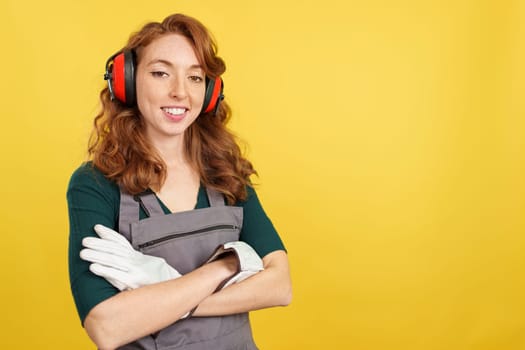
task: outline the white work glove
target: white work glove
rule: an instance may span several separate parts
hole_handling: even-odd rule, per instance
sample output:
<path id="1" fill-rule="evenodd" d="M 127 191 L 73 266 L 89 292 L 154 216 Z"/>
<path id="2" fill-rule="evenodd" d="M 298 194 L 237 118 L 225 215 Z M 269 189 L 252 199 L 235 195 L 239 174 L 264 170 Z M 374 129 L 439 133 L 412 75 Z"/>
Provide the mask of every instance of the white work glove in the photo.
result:
<path id="1" fill-rule="evenodd" d="M 230 242 L 220 245 L 208 260 L 207 263 L 217 260 L 222 255 L 231 252 L 235 253 L 238 263 L 238 268 L 237 273 L 225 281 L 222 283 L 224 283 L 219 289 L 223 289 L 234 283 L 238 283 L 259 272 L 264 269 L 262 260 L 252 247 L 243 241 L 233 241 L 235 242 Z"/>
<path id="2" fill-rule="evenodd" d="M 138 288 L 144 286 L 177 278 L 182 275 L 167 263 L 163 258 L 147 255 L 135 250 L 126 238 L 117 232 L 102 225 L 95 225 L 94 229 L 101 238 L 91 237 L 83 238 L 82 245 L 87 248 L 80 251 L 80 257 L 84 260 L 91 262 L 90 269 L 93 273 L 104 278 L 114 286 L 120 290 L 126 290 Z"/>

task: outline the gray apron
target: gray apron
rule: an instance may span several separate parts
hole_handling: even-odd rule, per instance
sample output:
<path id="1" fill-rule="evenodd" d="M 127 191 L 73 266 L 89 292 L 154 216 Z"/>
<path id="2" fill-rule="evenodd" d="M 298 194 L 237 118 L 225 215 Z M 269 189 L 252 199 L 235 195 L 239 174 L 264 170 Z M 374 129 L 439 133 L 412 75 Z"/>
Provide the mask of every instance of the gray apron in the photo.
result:
<path id="1" fill-rule="evenodd" d="M 211 189 L 206 190 L 211 207 L 165 215 L 154 193 L 150 191 L 134 196 L 128 194 L 121 189 L 121 198 L 119 222 L 119 230 L 131 243 L 134 248 L 145 254 L 161 257 L 183 275 L 203 265 L 219 245 L 227 242 L 239 240 L 243 217 L 243 208 L 225 205 L 223 195 Z M 150 350 L 208 350 L 252 350 L 257 349 L 252 337 L 248 313 L 216 317 L 196 317 L 180 320 L 152 335 L 147 336 L 119 348 L 127 350 L 137 349 Z M 143 208 L 148 218 L 139 221 L 139 206 Z"/>

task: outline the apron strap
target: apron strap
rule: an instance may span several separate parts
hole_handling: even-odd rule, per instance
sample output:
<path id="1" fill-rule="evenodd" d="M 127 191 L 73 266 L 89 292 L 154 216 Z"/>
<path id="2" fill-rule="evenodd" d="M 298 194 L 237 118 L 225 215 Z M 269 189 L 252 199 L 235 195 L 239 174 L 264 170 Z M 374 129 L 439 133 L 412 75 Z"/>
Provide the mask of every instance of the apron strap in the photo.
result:
<path id="1" fill-rule="evenodd" d="M 159 203 L 159 202 L 155 194 L 152 190 L 149 189 L 135 196 L 135 200 L 139 201 L 139 204 L 143 209 L 148 217 L 161 216 L 165 214 Z"/>
<path id="2" fill-rule="evenodd" d="M 224 200 L 224 196 L 219 192 L 213 189 L 207 188 L 206 189 L 207 193 L 209 202 L 210 202 L 210 207 L 220 206 L 224 206 L 225 204 Z"/>
<path id="3" fill-rule="evenodd" d="M 135 222 L 139 220 L 139 204 L 134 197 L 120 188 L 120 198 L 119 221 L 119 226 L 118 231 L 123 235 L 129 240 L 131 239 L 130 234 L 131 223 Z"/>
<path id="4" fill-rule="evenodd" d="M 154 193 L 150 189 L 144 192 L 134 196 L 131 195 L 120 188 L 120 199 L 119 222 L 119 232 L 129 239 L 130 239 L 130 232 L 131 224 L 139 221 L 139 207 L 142 207 L 148 217 L 164 215 L 164 213 Z"/>

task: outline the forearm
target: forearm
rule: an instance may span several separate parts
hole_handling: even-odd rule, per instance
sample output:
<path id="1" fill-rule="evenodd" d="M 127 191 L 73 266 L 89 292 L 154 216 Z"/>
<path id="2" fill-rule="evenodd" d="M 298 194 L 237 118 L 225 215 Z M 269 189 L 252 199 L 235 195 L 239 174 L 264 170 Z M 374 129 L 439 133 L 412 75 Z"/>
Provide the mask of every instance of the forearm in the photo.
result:
<path id="1" fill-rule="evenodd" d="M 158 331 L 173 323 L 204 300 L 208 296 L 213 293 L 218 285 L 232 274 L 232 268 L 222 260 L 206 265 L 180 278 L 120 293 L 113 297 L 99 304 L 91 310 L 84 322 L 85 329 L 90 337 L 100 349 L 112 349 Z"/>
<path id="2" fill-rule="evenodd" d="M 230 286 L 205 298 L 199 305 L 193 316 L 217 316 L 251 311 L 276 306 L 286 306 L 291 302 L 292 292 L 288 262 L 287 256 L 284 251 L 277 251 L 269 254 L 262 259 L 266 270 L 260 272 L 241 282 Z"/>

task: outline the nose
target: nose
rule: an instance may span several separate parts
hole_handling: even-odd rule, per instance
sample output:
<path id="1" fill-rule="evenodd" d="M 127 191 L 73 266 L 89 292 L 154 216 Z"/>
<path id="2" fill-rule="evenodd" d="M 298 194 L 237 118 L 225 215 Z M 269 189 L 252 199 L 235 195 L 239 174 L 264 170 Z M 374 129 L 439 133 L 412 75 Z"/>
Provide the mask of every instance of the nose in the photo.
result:
<path id="1" fill-rule="evenodd" d="M 187 92 L 185 82 L 183 78 L 181 77 L 177 77 L 172 80 L 170 87 L 170 96 L 174 98 L 181 99 L 185 98 L 187 96 Z"/>

